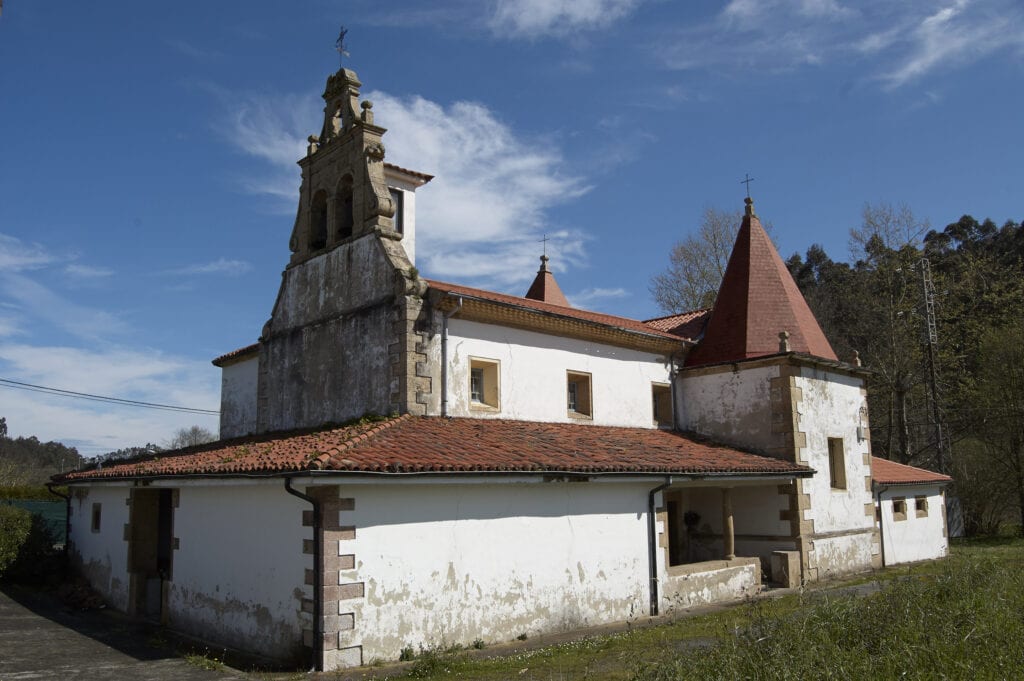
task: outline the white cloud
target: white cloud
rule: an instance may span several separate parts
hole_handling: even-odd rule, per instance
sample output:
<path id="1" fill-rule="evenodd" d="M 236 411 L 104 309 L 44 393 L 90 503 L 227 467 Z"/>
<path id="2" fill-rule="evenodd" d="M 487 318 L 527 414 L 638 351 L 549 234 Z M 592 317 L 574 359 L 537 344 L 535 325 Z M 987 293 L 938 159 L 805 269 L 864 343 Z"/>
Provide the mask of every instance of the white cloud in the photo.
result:
<path id="1" fill-rule="evenodd" d="M 954 68 L 1003 51 L 1020 55 L 1024 46 L 1024 10 L 1013 0 L 954 0 L 939 7 L 929 0 L 907 0 L 896 4 L 885 0 L 871 0 L 845 5 L 838 0 L 732 0 L 717 16 L 705 22 L 679 29 L 653 47 L 668 67 L 681 70 L 715 68 L 748 69 L 769 72 L 860 59 L 887 89 L 894 89 L 923 78 L 943 68 Z"/>
<path id="2" fill-rule="evenodd" d="M 490 21 L 491 29 L 499 35 L 521 38 L 531 38 L 551 35 L 560 36 L 576 31 L 604 28 L 630 14 L 640 4 L 641 0 L 497 0 Z"/>
<path id="3" fill-rule="evenodd" d="M 3 377 L 22 382 L 80 392 L 158 403 L 210 409 L 218 409 L 219 379 L 206 362 L 168 356 L 153 350 L 138 350 L 110 347 L 98 350 L 57 346 L 35 346 L 24 344 L 0 343 L 0 365 Z M 83 455 L 89 456 L 125 447 L 168 440 L 178 428 L 198 424 L 216 431 L 217 417 L 128 407 L 0 387 L 0 410 L 15 435 L 35 435 L 41 439 L 77 443 Z"/>
<path id="4" fill-rule="evenodd" d="M 0 272 L 14 272 L 39 268 L 52 263 L 58 259 L 51 254 L 42 246 L 36 243 L 28 244 L 15 237 L 0 233 Z"/>
<path id="5" fill-rule="evenodd" d="M 112 276 L 114 273 L 113 269 L 76 264 L 70 264 L 64 268 L 65 273 L 73 277 L 81 279 L 100 279 Z"/>
<path id="6" fill-rule="evenodd" d="M 215 275 L 220 274 L 228 276 L 239 276 L 246 273 L 252 269 L 252 265 L 245 261 L 221 257 L 215 261 L 190 265 L 167 270 L 163 273 L 170 275 L 206 275 L 211 274 Z"/>
<path id="7" fill-rule="evenodd" d="M 551 208 L 579 197 L 588 190 L 582 179 L 565 171 L 560 150 L 549 140 L 528 140 L 517 134 L 481 103 L 457 102 L 447 107 L 418 96 L 400 98 L 379 91 L 364 95 L 373 101 L 376 121 L 390 130 L 384 138 L 388 162 L 436 175 L 434 180 L 421 190 L 417 201 L 417 265 L 426 275 L 480 285 L 508 285 L 530 280 L 535 271 L 541 233 L 560 234 L 561 244 L 550 249 L 562 257 L 561 266 L 581 263 L 583 256 L 583 235 L 550 221 Z M 320 129 L 320 108 L 312 97 L 287 96 L 274 100 L 266 97 L 242 107 L 225 129 L 225 137 L 246 153 L 269 163 L 265 175 L 250 172 L 247 189 L 286 200 L 285 208 L 294 211 L 299 181 L 292 168 L 305 151 L 305 136 Z"/>
<path id="8" fill-rule="evenodd" d="M 0 293 L 24 316 L 32 316 L 42 320 L 79 338 L 93 340 L 105 338 L 126 332 L 129 328 L 119 317 L 103 310 L 75 303 L 64 298 L 45 286 L 25 275 L 13 272 L 0 272 Z"/>
<path id="9" fill-rule="evenodd" d="M 567 297 L 573 306 L 585 309 L 597 301 L 627 298 L 630 294 L 623 288 L 604 288 L 596 287 L 594 288 L 588 288 L 568 296 Z"/>

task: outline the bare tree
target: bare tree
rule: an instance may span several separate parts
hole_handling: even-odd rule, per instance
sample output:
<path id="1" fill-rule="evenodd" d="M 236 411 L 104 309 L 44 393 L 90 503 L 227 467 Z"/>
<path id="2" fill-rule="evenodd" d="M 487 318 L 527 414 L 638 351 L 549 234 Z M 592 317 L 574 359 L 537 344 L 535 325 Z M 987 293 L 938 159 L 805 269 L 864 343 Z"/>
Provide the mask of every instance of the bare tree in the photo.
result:
<path id="1" fill-rule="evenodd" d="M 673 246 L 668 267 L 665 271 L 652 277 L 649 289 L 658 305 L 668 313 L 687 311 L 708 307 L 714 303 L 743 214 L 738 211 L 722 211 L 710 206 L 704 210 L 699 227 Z"/>
<path id="2" fill-rule="evenodd" d="M 167 449 L 176 449 L 198 445 L 214 441 L 218 438 L 209 430 L 197 425 L 187 428 L 183 428 L 176 431 L 175 435 L 167 444 Z"/>

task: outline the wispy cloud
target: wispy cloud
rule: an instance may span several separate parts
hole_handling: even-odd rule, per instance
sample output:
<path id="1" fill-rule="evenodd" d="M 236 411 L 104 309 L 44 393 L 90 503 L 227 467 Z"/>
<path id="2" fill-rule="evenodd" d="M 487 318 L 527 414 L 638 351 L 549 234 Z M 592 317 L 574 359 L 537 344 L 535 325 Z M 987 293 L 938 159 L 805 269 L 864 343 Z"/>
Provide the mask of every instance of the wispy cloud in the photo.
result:
<path id="1" fill-rule="evenodd" d="M 919 80 L 943 68 L 955 68 L 998 53 L 1021 55 L 1024 50 L 1024 9 L 1015 0 L 952 0 L 938 7 L 928 0 L 907 0 L 896 4 L 885 0 L 870 0 L 845 4 L 837 0 L 732 0 L 713 19 L 670 32 L 652 48 L 669 68 L 684 70 L 709 69 L 757 70 L 761 72 L 781 71 L 860 59 L 874 79 L 891 90 Z"/>
<path id="2" fill-rule="evenodd" d="M 631 13 L 641 4 L 641 0 L 497 0 L 489 24 L 496 35 L 517 38 L 535 38 L 549 36 L 563 36 L 575 31 L 605 28 Z"/>
<path id="3" fill-rule="evenodd" d="M 64 272 L 72 277 L 80 279 L 101 279 L 109 277 L 114 274 L 114 270 L 107 268 L 90 266 L 78 264 L 71 264 L 64 267 Z"/>
<path id="4" fill-rule="evenodd" d="M 23 274 L 12 272 L 0 272 L 0 295 L 16 305 L 22 317 L 33 317 L 44 321 L 78 338 L 89 340 L 101 339 L 124 333 L 129 329 L 124 321 L 117 316 L 106 311 L 89 306 L 79 304 L 62 297 L 46 286 Z"/>
<path id="5" fill-rule="evenodd" d="M 223 53 L 217 50 L 200 47 L 184 40 L 178 39 L 169 39 L 164 42 L 174 50 L 190 58 L 200 61 L 207 61 L 222 57 Z"/>
<path id="6" fill-rule="evenodd" d="M 196 264 L 165 270 L 163 274 L 172 275 L 216 275 L 239 276 L 250 271 L 253 267 L 249 262 L 221 257 L 214 261 Z"/>
<path id="7" fill-rule="evenodd" d="M 107 347 L 97 350 L 59 346 L 35 346 L 26 344 L 0 343 L 0 368 L 4 377 L 24 382 L 75 391 L 159 403 L 213 409 L 218 405 L 218 376 L 209 370 L 207 362 L 169 356 L 154 350 Z M 38 435 L 42 439 L 81 443 L 81 454 L 92 455 L 120 448 L 168 439 L 176 429 L 197 423 L 213 430 L 217 428 L 216 417 L 132 408 L 4 388 L 0 392 L 0 407 L 14 434 Z"/>
<path id="8" fill-rule="evenodd" d="M 419 268 L 434 277 L 468 279 L 480 285 L 512 285 L 531 279 L 536 268 L 537 241 L 543 232 L 562 234 L 559 253 L 565 266 L 584 260 L 583 236 L 566 225 L 551 224 L 550 209 L 583 195 L 589 189 L 582 178 L 567 171 L 559 148 L 548 139 L 526 139 L 514 131 L 485 106 L 474 102 L 459 102 L 446 106 L 418 96 L 402 98 L 380 92 L 369 92 L 377 121 L 389 129 L 385 139 L 387 161 L 436 175 L 417 200 L 417 255 Z M 284 199 L 289 210 L 294 209 L 300 179 L 294 174 L 295 161 L 305 153 L 305 137 L 311 132 L 319 132 L 320 107 L 313 96 L 286 96 L 274 99 L 265 96 L 236 112 L 225 127 L 225 137 L 245 153 L 268 162 L 266 173 L 250 173 L 246 189 Z"/>
<path id="9" fill-rule="evenodd" d="M 587 308 L 597 302 L 612 299 L 620 299 L 629 297 L 630 294 L 623 288 L 588 288 L 568 296 L 567 296 L 574 307 Z"/>
<path id="10" fill-rule="evenodd" d="M 16 237 L 0 233 L 0 272 L 13 272 L 41 268 L 54 262 L 59 259 L 39 244 L 35 243 L 27 243 Z"/>

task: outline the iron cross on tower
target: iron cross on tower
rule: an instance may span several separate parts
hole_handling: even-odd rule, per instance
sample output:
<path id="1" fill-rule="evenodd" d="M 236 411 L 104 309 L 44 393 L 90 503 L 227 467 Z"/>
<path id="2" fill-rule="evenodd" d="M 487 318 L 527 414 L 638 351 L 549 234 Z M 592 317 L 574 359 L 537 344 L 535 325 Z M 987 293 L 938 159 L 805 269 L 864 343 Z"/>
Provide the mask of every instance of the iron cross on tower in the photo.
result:
<path id="1" fill-rule="evenodd" d="M 741 181 L 741 184 L 746 184 L 746 190 L 748 200 L 750 197 L 750 191 L 749 186 L 750 182 L 754 181 L 755 178 L 749 178 L 749 174 L 745 173 L 745 180 Z"/>
<path id="2" fill-rule="evenodd" d="M 538 241 L 543 242 L 543 254 L 546 258 L 546 245 L 550 238 L 549 238 L 544 234 L 542 239 Z"/>
<path id="3" fill-rule="evenodd" d="M 336 44 L 336 50 L 339 54 L 339 65 L 341 67 L 344 57 L 349 56 L 345 42 L 345 40 L 348 30 L 341 24 L 339 35 Z"/>

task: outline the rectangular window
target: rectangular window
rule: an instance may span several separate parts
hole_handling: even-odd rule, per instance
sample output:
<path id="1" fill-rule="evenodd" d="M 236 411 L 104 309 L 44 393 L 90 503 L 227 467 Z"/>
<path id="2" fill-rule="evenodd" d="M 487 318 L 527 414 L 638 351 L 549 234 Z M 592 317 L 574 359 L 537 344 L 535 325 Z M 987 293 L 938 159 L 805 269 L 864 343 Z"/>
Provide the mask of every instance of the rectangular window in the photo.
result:
<path id="1" fill-rule="evenodd" d="M 920 495 L 915 497 L 915 510 L 917 518 L 926 517 L 928 516 L 928 501 L 926 496 Z"/>
<path id="2" fill-rule="evenodd" d="M 655 424 L 660 428 L 673 428 L 673 422 L 671 386 L 664 384 L 656 383 L 652 385 L 652 395 L 653 419 Z"/>
<path id="3" fill-rule="evenodd" d="M 907 508 L 906 499 L 902 497 L 897 497 L 892 499 L 893 511 L 893 517 L 895 521 L 905 521 L 907 518 Z"/>
<path id="4" fill-rule="evenodd" d="M 395 213 L 393 217 L 394 230 L 400 234 L 404 234 L 404 192 L 393 188 L 389 188 L 389 192 L 395 208 Z"/>
<path id="5" fill-rule="evenodd" d="M 500 408 L 499 399 L 499 361 L 479 358 L 470 358 L 470 408 L 496 410 Z"/>
<path id="6" fill-rule="evenodd" d="M 828 447 L 830 478 L 830 484 L 833 489 L 847 489 L 844 448 L 844 444 L 842 438 L 828 438 Z"/>
<path id="7" fill-rule="evenodd" d="M 591 374 L 585 373 L 568 371 L 567 376 L 567 412 L 570 417 L 581 418 L 591 418 L 593 414 L 592 403 Z"/>
<path id="8" fill-rule="evenodd" d="M 91 530 L 94 534 L 100 532 L 101 528 L 101 503 L 93 503 L 92 507 L 91 522 Z"/>

